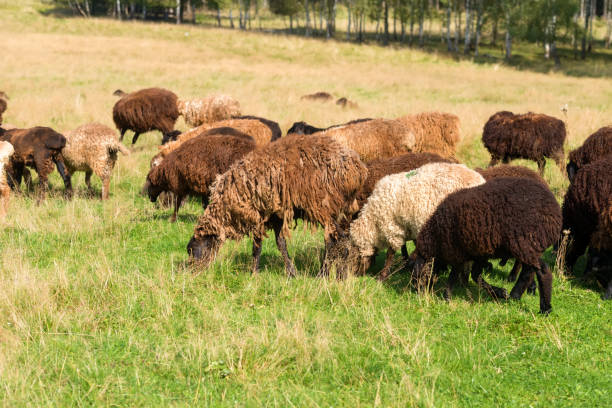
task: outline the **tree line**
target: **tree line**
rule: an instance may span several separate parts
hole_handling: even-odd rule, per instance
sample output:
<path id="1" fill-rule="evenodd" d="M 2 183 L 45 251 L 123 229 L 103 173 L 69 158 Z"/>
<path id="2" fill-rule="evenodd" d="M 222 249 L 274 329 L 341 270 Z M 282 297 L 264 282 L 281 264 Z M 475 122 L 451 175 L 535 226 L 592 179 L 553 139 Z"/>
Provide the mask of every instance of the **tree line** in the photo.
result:
<path id="1" fill-rule="evenodd" d="M 339 37 L 336 23 L 340 7 L 345 24 L 345 40 L 363 42 L 368 36 L 386 46 L 392 41 L 422 46 L 435 36 L 451 52 L 478 56 L 483 38 L 493 45 L 500 44 L 508 60 L 512 55 L 513 43 L 518 40 L 536 43 L 544 48 L 544 56 L 560 64 L 556 46 L 560 42 L 573 45 L 575 57 L 586 58 L 593 46 L 593 21 L 598 17 L 605 21 L 604 46 L 609 49 L 612 35 L 612 0 L 53 0 L 58 4 L 66 7 L 83 16 L 109 15 L 119 19 L 154 19 L 173 20 L 177 23 L 196 22 L 196 11 L 204 8 L 214 11 L 219 27 L 225 19 L 231 28 L 252 29 L 254 20 L 257 28 L 261 28 L 261 16 L 265 10 L 289 20 L 289 32 L 308 36 Z M 376 26 L 373 32 L 366 29 L 368 23 Z"/>

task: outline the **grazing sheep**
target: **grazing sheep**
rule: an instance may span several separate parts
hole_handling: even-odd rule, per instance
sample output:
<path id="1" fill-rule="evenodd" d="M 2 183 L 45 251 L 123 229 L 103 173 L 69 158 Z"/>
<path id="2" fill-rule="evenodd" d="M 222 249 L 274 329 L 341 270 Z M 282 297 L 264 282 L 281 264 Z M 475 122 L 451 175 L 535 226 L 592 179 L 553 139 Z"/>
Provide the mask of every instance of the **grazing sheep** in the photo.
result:
<path id="1" fill-rule="evenodd" d="M 203 124 L 216 122 L 240 116 L 240 105 L 238 101 L 227 95 L 213 95 L 205 98 L 189 100 L 178 100 L 178 108 L 179 114 L 183 116 L 186 124 L 192 127 L 196 127 Z"/>
<path id="2" fill-rule="evenodd" d="M 117 158 L 117 153 L 120 152 L 125 155 L 130 155 L 129 151 L 119 142 L 116 132 L 107 126 L 97 123 L 90 123 L 81 126 L 71 131 L 65 133 L 66 141 L 66 145 L 62 151 L 62 153 L 68 172 L 67 176 L 69 180 L 76 171 L 81 171 L 85 172 L 85 181 L 88 188 L 91 192 L 91 176 L 94 172 L 102 181 L 102 192 L 101 196 L 102 200 L 108 199 L 111 173 L 115 165 Z M 72 191 L 72 187 L 70 182 L 68 190 Z"/>
<path id="3" fill-rule="evenodd" d="M 601 128 L 586 139 L 581 147 L 571 151 L 569 154 L 569 162 L 567 165 L 567 171 L 568 177 L 571 183 L 580 168 L 601 158 L 612 154 L 612 126 L 607 126 Z"/>
<path id="4" fill-rule="evenodd" d="M 348 108 L 352 109 L 356 109 L 359 107 L 357 103 L 354 102 L 349 100 L 345 97 L 341 97 L 336 101 L 336 105 L 340 106 L 345 109 Z"/>
<path id="5" fill-rule="evenodd" d="M 502 111 L 491 116 L 484 127 L 482 139 L 484 145 L 491 155 L 491 161 L 489 167 L 493 166 L 501 160 L 505 163 L 518 158 L 536 161 L 541 177 L 543 174 L 547 157 L 553 159 L 559 167 L 562 173 L 565 173 L 564 143 L 566 138 L 566 128 L 564 122 L 556 118 L 542 114 L 531 113 L 521 114 L 516 114 L 506 111 Z"/>
<path id="6" fill-rule="evenodd" d="M 333 97 L 330 93 L 321 91 L 312 94 L 304 95 L 300 97 L 301 100 L 305 100 L 321 102 L 326 102 L 330 101 L 334 98 Z"/>
<path id="7" fill-rule="evenodd" d="M 510 177 L 531 179 L 539 182 L 548 188 L 547 183 L 539 174 L 528 168 L 523 166 L 515 166 L 503 164 L 495 167 L 490 167 L 486 169 L 476 168 L 475 170 L 481 174 L 485 179 L 487 181 L 497 178 Z M 515 260 L 513 267 L 507 279 L 510 282 L 514 282 L 517 278 L 522 266 L 520 262 Z M 528 288 L 530 292 L 535 293 L 535 281 L 533 281 Z M 508 259 L 502 259 L 499 266 L 504 266 Z"/>
<path id="8" fill-rule="evenodd" d="M 566 253 L 565 263 L 569 271 L 572 271 L 577 260 L 585 251 L 599 223 L 600 217 L 604 212 L 612 195 L 612 154 L 599 160 L 582 167 L 575 176 L 566 193 L 562 207 L 563 211 L 563 229 L 569 229 L 572 242 Z"/>
<path id="9" fill-rule="evenodd" d="M 116 90 L 114 94 L 121 97 L 116 103 L 113 108 L 113 119 L 116 126 L 120 133 L 120 141 L 122 141 L 126 131 L 131 130 L 135 132 L 131 144 L 135 144 L 140 134 L 153 130 L 157 130 L 163 133 L 162 145 L 176 137 L 176 133 L 173 132 L 175 123 L 179 115 L 177 104 L 178 99 L 175 93 L 168 90 L 160 88 L 148 88 L 127 94 L 120 90 Z"/>
<path id="10" fill-rule="evenodd" d="M 226 172 L 217 178 L 212 187 L 210 202 L 200 219 L 187 248 L 190 255 L 199 260 L 206 266 L 212 262 L 225 239 L 238 239 L 248 234 L 253 237 L 254 272 L 258 270 L 262 239 L 267 226 L 275 231 L 277 245 L 283 257 L 287 274 L 291 276 L 295 275 L 295 268 L 288 255 L 285 241 L 295 217 L 299 217 L 309 222 L 321 224 L 324 228 L 326 245 L 338 236 L 338 221 L 343 217 L 351 217 L 355 210 L 355 196 L 362 186 L 367 176 L 367 169 L 354 152 L 328 137 L 318 136 L 290 135 L 262 148 L 253 151 L 237 162 Z"/>
<path id="11" fill-rule="evenodd" d="M 170 220 L 175 223 L 180 204 L 187 195 L 201 196 L 204 206 L 208 201 L 210 191 L 209 187 L 218 175 L 227 171 L 232 164 L 246 154 L 255 149 L 256 145 L 252 138 L 247 135 L 236 136 L 232 128 L 217 129 L 228 133 L 218 133 L 212 136 L 205 134 L 189 140 L 168 155 L 159 165 L 152 168 L 147 177 L 146 190 L 151 201 L 155 202 L 161 192 L 170 191 L 174 196 L 174 212 Z"/>
<path id="12" fill-rule="evenodd" d="M 8 207 L 9 200 L 10 196 L 10 189 L 7 178 L 6 169 L 8 166 L 10 159 L 14 152 L 13 146 L 8 142 L 4 141 L 0 141 L 0 219 L 2 219 L 6 214 Z"/>
<path id="13" fill-rule="evenodd" d="M 412 151 L 415 144 L 415 136 L 408 128 L 398 121 L 392 120 L 374 119 L 370 120 L 357 122 L 342 126 L 333 127 L 321 132 L 317 132 L 315 135 L 328 136 L 334 139 L 344 146 L 349 148 L 357 152 L 362 160 L 367 161 L 381 158 L 397 156 L 407 152 Z"/>
<path id="14" fill-rule="evenodd" d="M 67 143 L 65 137 L 48 127 L 35 127 L 27 129 L 14 129 L 6 131 L 0 136 L 0 140 L 8 141 L 12 144 L 15 151 L 11 158 L 7 171 L 9 178 L 9 185 L 15 189 L 19 189 L 24 171 L 27 178 L 29 171 L 24 167 L 29 166 L 36 170 L 39 176 L 40 194 L 38 201 L 44 200 L 47 187 L 49 174 L 53 171 L 54 166 L 56 166 L 63 179 L 65 185 L 68 190 L 70 181 L 66 171 L 61 152 Z"/>
<path id="15" fill-rule="evenodd" d="M 318 128 L 310 125 L 303 121 L 299 122 L 295 122 L 288 131 L 287 134 L 295 134 L 308 135 L 324 131 L 335 128 L 354 124 L 368 121 L 373 120 L 370 118 L 363 118 L 350 121 L 346 123 L 342 124 L 333 125 L 327 128 Z"/>
<path id="16" fill-rule="evenodd" d="M 562 225 L 561 211 L 553 194 L 541 183 L 530 179 L 518 178 L 500 178 L 489 181 L 482 185 L 458 191 L 448 196 L 438 207 L 420 231 L 416 241 L 417 258 L 414 270 L 417 281 L 423 273 L 425 261 L 435 259 L 435 270 L 440 271 L 447 265 L 452 266 L 447 291 L 449 297 L 459 276 L 459 272 L 466 263 L 473 261 L 471 272 L 472 279 L 496 298 L 507 298 L 507 292 L 502 288 L 491 286 L 480 276 L 489 258 L 514 258 L 523 264 L 523 269 L 510 295 L 513 299 L 520 299 L 535 272 L 538 280 L 540 299 L 540 313 L 548 313 L 551 309 L 552 273 L 541 258 L 544 251 L 558 240 Z"/>
<path id="17" fill-rule="evenodd" d="M 8 97 L 6 93 L 2 91 L 0 91 L 0 125 L 2 125 L 2 120 L 3 122 L 2 116 L 5 111 L 6 111 L 9 98 Z"/>
<path id="18" fill-rule="evenodd" d="M 607 207 L 601 215 L 598 227 L 591 237 L 589 252 L 591 269 L 590 273 L 594 273 L 602 285 L 605 289 L 603 297 L 604 300 L 612 299 L 612 196 L 608 203 Z"/>
<path id="19" fill-rule="evenodd" d="M 387 279 L 395 251 L 403 248 L 406 242 L 415 239 L 422 227 L 442 200 L 449 194 L 461 189 L 479 185 L 486 182 L 481 175 L 461 164 L 441 163 L 430 163 L 411 171 L 386 176 L 378 182 L 356 220 L 351 223 L 350 234 L 343 237 L 328 252 L 324 265 L 327 270 L 334 265 L 341 275 L 348 273 L 363 274 L 369 267 L 376 250 L 387 249 L 387 257 L 384 268 L 380 273 L 380 279 Z M 344 258 L 343 266 L 339 261 Z"/>
<path id="20" fill-rule="evenodd" d="M 419 113 L 419 114 L 403 116 L 397 119 L 410 129 L 414 134 L 416 142 L 413 151 L 418 152 L 431 152 L 436 153 L 444 157 L 454 158 L 458 144 L 461 140 L 460 127 L 460 120 L 456 115 L 448 113 L 432 112 Z"/>

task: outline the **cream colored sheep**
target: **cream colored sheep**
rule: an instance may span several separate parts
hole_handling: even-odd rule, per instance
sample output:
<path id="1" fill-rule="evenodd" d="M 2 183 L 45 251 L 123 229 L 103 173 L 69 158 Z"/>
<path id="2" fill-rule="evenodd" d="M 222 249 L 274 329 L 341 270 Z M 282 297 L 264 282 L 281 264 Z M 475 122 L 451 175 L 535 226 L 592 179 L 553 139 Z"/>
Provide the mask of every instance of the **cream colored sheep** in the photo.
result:
<path id="1" fill-rule="evenodd" d="M 121 152 L 125 155 L 130 155 L 129 151 L 121 144 L 115 131 L 107 126 L 97 123 L 90 123 L 81 126 L 71 131 L 65 133 L 66 141 L 66 145 L 62 152 L 66 166 L 68 170 L 70 179 L 74 171 L 81 171 L 85 172 L 86 176 L 85 180 L 88 188 L 91 190 L 91 176 L 93 172 L 102 180 L 102 200 L 108 199 L 111 173 L 115 165 L 117 158 L 117 152 Z M 72 185 L 68 188 L 72 193 Z"/>
<path id="2" fill-rule="evenodd" d="M 223 95 L 213 95 L 205 98 L 188 100 L 179 100 L 177 103 L 179 114 L 182 115 L 187 125 L 194 127 L 209 123 L 230 119 L 241 115 L 239 102 L 230 96 L 221 94 Z"/>
<path id="3" fill-rule="evenodd" d="M 14 149 L 11 143 L 4 141 L 0 141 L 0 218 L 4 218 L 6 214 L 8 208 L 8 204 L 10 195 L 10 186 L 9 188 L 6 172 L 6 167 L 9 163 L 10 157 L 14 154 Z"/>
<path id="4" fill-rule="evenodd" d="M 365 272 L 369 266 L 370 259 L 378 250 L 387 249 L 387 259 L 380 275 L 381 279 L 387 278 L 395 252 L 401 249 L 407 241 L 414 240 L 425 223 L 446 196 L 458 190 L 483 184 L 485 180 L 480 174 L 461 164 L 439 163 L 431 163 L 414 170 L 384 177 L 378 182 L 356 220 L 351 223 L 350 233 L 337 242 L 334 249 L 328 251 L 328 257 L 325 261 L 326 269 L 333 264 L 339 265 L 338 258 L 348 258 L 346 264 L 350 271 Z"/>

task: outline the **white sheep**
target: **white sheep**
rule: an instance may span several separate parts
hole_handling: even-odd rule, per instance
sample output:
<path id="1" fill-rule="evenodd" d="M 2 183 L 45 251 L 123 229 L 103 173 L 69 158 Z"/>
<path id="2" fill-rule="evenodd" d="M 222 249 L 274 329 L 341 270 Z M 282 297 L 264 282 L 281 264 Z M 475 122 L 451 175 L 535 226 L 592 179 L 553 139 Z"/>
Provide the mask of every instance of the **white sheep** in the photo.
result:
<path id="1" fill-rule="evenodd" d="M 385 279 L 388 275 L 395 252 L 403 247 L 407 241 L 414 240 L 425 223 L 434 212 L 439 204 L 448 195 L 458 190 L 483 184 L 485 180 L 480 174 L 461 164 L 439 163 L 430 163 L 411 171 L 386 176 L 379 181 L 355 220 L 350 224 L 350 233 L 339 239 L 328 252 L 323 266 L 327 271 L 332 264 L 360 274 L 364 274 L 377 250 L 387 249 L 387 258 L 383 269 L 380 274 L 380 279 Z M 342 275 L 346 272 L 338 270 Z"/>
<path id="2" fill-rule="evenodd" d="M 230 96 L 221 94 L 222 95 L 212 95 L 206 98 L 187 100 L 179 100 L 177 103 L 179 114 L 183 116 L 186 124 L 191 127 L 196 127 L 205 124 L 233 118 L 241 115 L 239 102 Z"/>
<path id="3" fill-rule="evenodd" d="M 6 171 L 6 167 L 9 163 L 10 157 L 14 154 L 14 149 L 11 143 L 4 141 L 0 141 L 0 218 L 3 218 L 6 214 L 8 208 L 8 204 L 10 195 L 10 188 L 8 183 Z"/>

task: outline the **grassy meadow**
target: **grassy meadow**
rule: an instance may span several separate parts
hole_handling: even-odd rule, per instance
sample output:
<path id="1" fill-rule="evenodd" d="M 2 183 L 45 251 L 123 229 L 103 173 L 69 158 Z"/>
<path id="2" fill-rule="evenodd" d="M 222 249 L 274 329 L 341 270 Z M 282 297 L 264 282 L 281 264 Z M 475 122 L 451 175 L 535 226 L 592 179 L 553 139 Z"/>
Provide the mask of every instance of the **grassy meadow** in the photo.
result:
<path id="1" fill-rule="evenodd" d="M 141 136 L 129 157 L 120 156 L 111 184 L 111 199 L 103 203 L 87 194 L 82 172 L 72 178 L 77 193 L 72 201 L 62 199 L 63 186 L 56 172 L 51 178 L 53 193 L 39 206 L 30 192 L 12 196 L 8 217 L 0 222 L 0 399 L 2 406 L 355 406 L 546 406 L 589 407 L 609 405 L 612 382 L 612 302 L 601 301 L 601 292 L 555 270 L 551 315 L 540 317 L 538 297 L 525 294 L 521 301 L 495 302 L 472 283 L 447 302 L 439 292 L 417 296 L 400 269 L 388 282 L 380 283 L 372 276 L 339 281 L 315 278 L 323 245 L 322 234 L 297 226 L 288 247 L 301 275 L 288 280 L 271 234 L 264 244 L 261 275 L 250 276 L 250 239 L 226 243 L 211 269 L 194 271 L 187 263 L 186 246 L 202 208 L 193 200 L 181 209 L 177 223 L 169 224 L 171 209 L 158 208 L 139 193 L 161 135 L 152 132 Z M 112 126 L 113 90 L 163 86 L 186 98 L 224 91 L 240 100 L 243 112 L 277 120 L 284 130 L 300 119 L 321 127 L 361 117 L 392 117 L 429 110 L 451 111 L 461 117 L 463 140 L 457 156 L 471 167 L 487 165 L 489 158 L 479 139 L 487 117 L 499 110 L 544 112 L 565 119 L 569 132 L 567 149 L 578 146 L 591 132 L 609 123 L 612 112 L 612 81 L 609 76 L 578 77 L 516 70 L 503 65 L 451 60 L 436 53 L 189 26 L 47 17 L 40 2 L 0 0 L 0 31 L 1 35 L 0 86 L 11 98 L 3 121 L 19 127 L 46 125 L 63 132 L 92 120 Z M 343 110 L 332 104 L 303 103 L 300 95 L 322 90 L 357 101 L 359 110 Z M 550 161 L 544 175 L 560 201 L 568 183 Z M 505 280 L 512 262 L 487 276 L 491 283 L 511 288 Z M 554 264 L 554 253 L 547 252 L 547 260 Z M 93 176 L 98 195 L 102 185 Z M 566 117 L 559 109 L 568 104 Z M 535 169 L 535 163 L 520 162 Z"/>

